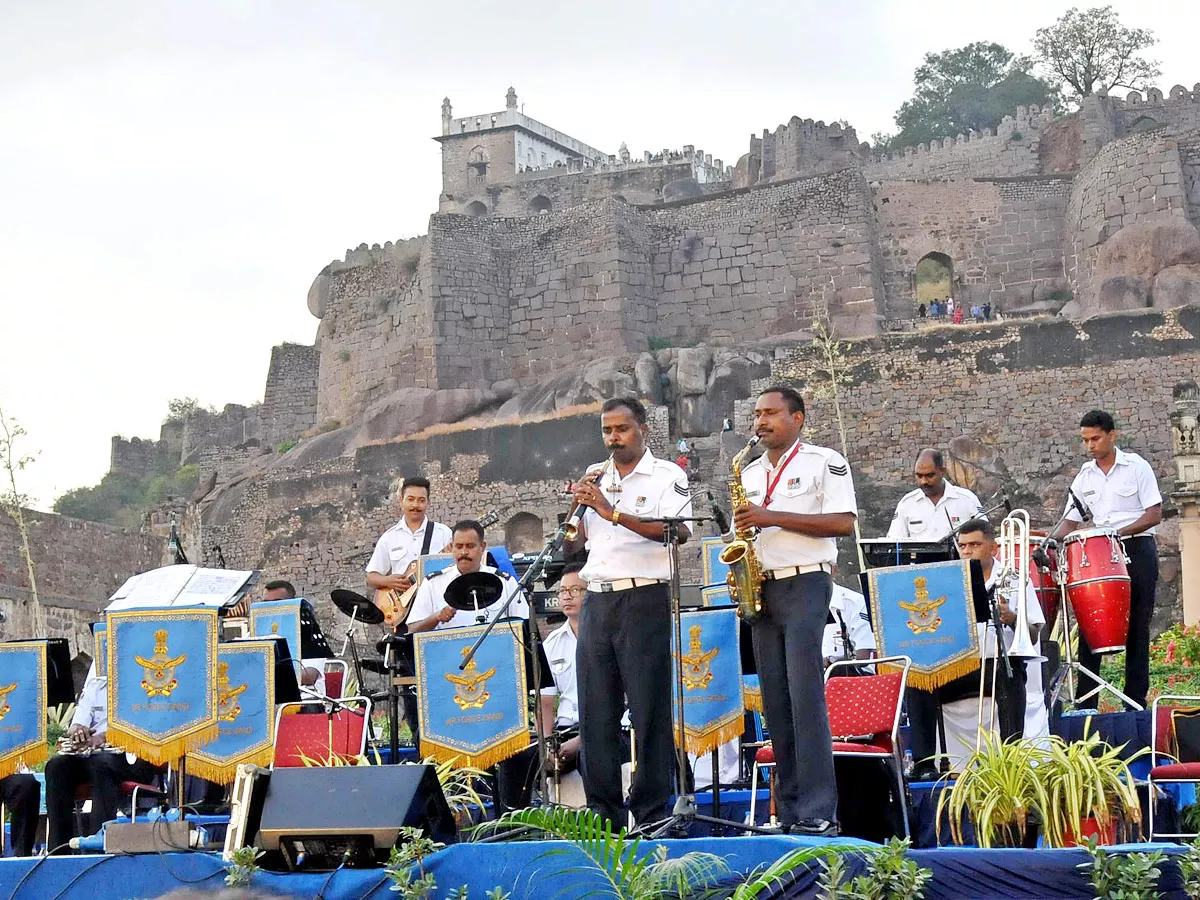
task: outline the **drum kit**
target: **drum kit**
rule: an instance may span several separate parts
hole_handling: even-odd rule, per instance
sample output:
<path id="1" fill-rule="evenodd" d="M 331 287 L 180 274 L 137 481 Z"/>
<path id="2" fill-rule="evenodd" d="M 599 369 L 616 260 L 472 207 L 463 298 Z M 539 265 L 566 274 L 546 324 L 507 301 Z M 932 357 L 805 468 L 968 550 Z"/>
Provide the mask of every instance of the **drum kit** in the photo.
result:
<path id="1" fill-rule="evenodd" d="M 341 656 L 349 652 L 359 685 L 363 685 L 363 672 L 383 675 L 387 680 L 387 690 L 369 696 L 372 701 L 388 701 L 391 759 L 396 762 L 399 756 L 400 688 L 415 689 L 416 681 L 411 638 L 406 634 L 397 634 L 389 627 L 388 633 L 374 645 L 379 657 L 361 658 L 355 638 L 354 624 L 390 626 L 404 625 L 404 618 L 389 623 L 385 614 L 374 601 L 353 591 L 338 589 L 331 592 L 332 603 L 350 619 L 345 635 Z M 503 593 L 503 584 L 499 576 L 483 571 L 459 575 L 448 584 L 443 599 L 446 605 L 457 611 L 468 611 L 481 615 L 486 608 L 500 599 Z M 411 602 L 405 610 L 405 619 L 411 608 Z"/>

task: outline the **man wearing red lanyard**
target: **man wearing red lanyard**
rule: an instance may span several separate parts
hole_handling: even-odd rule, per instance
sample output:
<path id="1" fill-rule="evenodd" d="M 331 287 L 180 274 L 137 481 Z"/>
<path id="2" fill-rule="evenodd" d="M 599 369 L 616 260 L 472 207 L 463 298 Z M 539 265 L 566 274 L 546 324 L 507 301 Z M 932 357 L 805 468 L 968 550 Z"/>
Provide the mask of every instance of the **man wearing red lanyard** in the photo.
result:
<path id="1" fill-rule="evenodd" d="M 825 704 L 821 644 L 832 592 L 832 569 L 837 557 L 836 537 L 852 534 L 857 510 L 853 484 L 847 461 L 834 450 L 803 443 L 799 437 L 805 421 L 804 398 L 793 388 L 773 385 L 759 394 L 754 412 L 754 430 L 767 452 L 742 470 L 742 483 L 749 503 L 733 511 L 737 528 L 759 528 L 755 549 L 765 573 L 762 617 L 752 625 L 753 645 L 777 764 L 776 803 L 784 832 L 821 836 L 837 835 L 837 799 L 830 728 Z"/>

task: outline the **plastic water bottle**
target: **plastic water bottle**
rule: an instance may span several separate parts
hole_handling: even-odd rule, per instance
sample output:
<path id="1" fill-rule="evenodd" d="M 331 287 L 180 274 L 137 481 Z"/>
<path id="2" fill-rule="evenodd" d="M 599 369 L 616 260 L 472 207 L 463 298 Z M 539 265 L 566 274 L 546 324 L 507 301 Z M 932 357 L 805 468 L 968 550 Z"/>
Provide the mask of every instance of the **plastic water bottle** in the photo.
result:
<path id="1" fill-rule="evenodd" d="M 904 757 L 903 761 L 904 769 L 904 773 L 906 777 L 911 777 L 914 769 L 914 761 L 911 749 L 906 748 L 904 752 Z"/>

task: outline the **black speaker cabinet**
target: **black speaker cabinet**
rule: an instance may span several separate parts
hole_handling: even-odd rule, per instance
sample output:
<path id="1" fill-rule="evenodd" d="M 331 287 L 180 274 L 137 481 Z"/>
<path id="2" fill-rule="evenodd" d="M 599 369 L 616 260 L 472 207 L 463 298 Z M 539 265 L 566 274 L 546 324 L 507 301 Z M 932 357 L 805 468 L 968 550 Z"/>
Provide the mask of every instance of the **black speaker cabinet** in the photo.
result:
<path id="1" fill-rule="evenodd" d="M 265 794 L 258 823 L 258 845 L 268 851 L 279 850 L 292 859 L 298 847 L 305 854 L 325 856 L 337 846 L 364 846 L 369 842 L 377 859 L 386 859 L 401 827 L 416 827 L 435 840 L 448 844 L 456 839 L 456 824 L 432 765 L 405 765 L 290 768 L 274 769 L 265 783 Z"/>

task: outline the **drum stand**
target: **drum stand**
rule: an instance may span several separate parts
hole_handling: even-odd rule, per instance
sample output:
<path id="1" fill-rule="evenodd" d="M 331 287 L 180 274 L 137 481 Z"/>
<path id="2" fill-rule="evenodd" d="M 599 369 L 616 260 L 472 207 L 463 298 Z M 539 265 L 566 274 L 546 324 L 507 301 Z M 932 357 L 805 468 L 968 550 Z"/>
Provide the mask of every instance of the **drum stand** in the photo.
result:
<path id="1" fill-rule="evenodd" d="M 344 642 L 340 656 L 344 656 L 348 646 L 357 682 L 361 692 L 364 684 L 361 663 L 354 635 L 354 628 L 357 621 L 357 609 L 355 609 L 344 634 Z M 369 740 L 374 741 L 375 737 L 373 724 L 368 716 L 366 724 Z M 391 726 L 394 734 L 397 726 L 393 720 Z M 392 756 L 392 763 L 398 762 L 397 756 Z M 398 750 L 392 752 L 398 754 Z"/>
<path id="2" fill-rule="evenodd" d="M 768 834 L 776 834 L 777 830 L 719 818 L 719 765 L 717 747 L 712 751 L 713 767 L 713 816 L 698 814 L 695 795 L 687 791 L 688 756 L 685 746 L 684 690 L 682 652 L 682 616 L 679 562 L 680 526 L 691 523 L 698 524 L 712 520 L 704 517 L 687 518 L 686 517 L 641 518 L 644 523 L 661 523 L 664 531 L 663 539 L 668 549 L 669 571 L 669 590 L 675 647 L 674 661 L 676 734 L 677 772 L 677 796 L 670 816 L 660 823 L 649 827 L 648 837 L 655 839 L 686 829 L 693 822 L 702 822 L 721 829 Z"/>
<path id="3" fill-rule="evenodd" d="M 1110 693 L 1136 712 L 1145 708 L 1134 701 L 1112 684 L 1099 675 L 1086 668 L 1074 658 L 1071 643 L 1071 611 L 1065 583 L 1060 577 L 1059 589 L 1061 614 L 1060 621 L 1063 635 L 1061 645 L 1064 662 L 1052 683 L 1048 708 L 1052 709 L 1058 700 L 1064 686 L 1066 687 L 1066 701 L 1077 707 L 1081 703 L 1105 691 Z M 1096 685 L 1082 695 L 1076 695 L 1079 689 L 1078 676 L 1084 676 Z"/>

